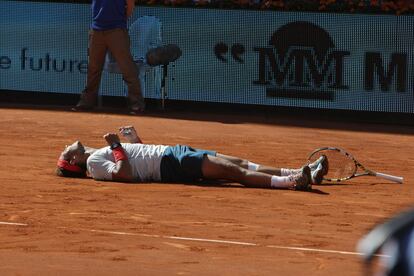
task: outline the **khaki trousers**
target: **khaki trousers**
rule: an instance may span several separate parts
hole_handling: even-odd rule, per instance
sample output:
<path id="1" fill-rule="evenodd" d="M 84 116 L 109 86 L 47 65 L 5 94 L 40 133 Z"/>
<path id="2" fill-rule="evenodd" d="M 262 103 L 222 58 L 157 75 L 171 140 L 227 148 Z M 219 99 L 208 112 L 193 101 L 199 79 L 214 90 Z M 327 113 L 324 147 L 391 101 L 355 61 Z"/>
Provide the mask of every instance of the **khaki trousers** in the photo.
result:
<path id="1" fill-rule="evenodd" d="M 81 100 L 89 104 L 95 104 L 97 99 L 101 79 L 102 71 L 104 66 L 106 54 L 108 50 L 111 52 L 117 63 L 121 71 L 124 80 L 128 88 L 128 98 L 130 107 L 137 107 L 144 108 L 145 106 L 140 86 L 138 75 L 137 67 L 133 60 L 130 49 L 130 39 L 126 29 L 115 29 L 103 31 L 91 30 L 89 32 L 89 61 L 86 87 L 82 93 Z"/>

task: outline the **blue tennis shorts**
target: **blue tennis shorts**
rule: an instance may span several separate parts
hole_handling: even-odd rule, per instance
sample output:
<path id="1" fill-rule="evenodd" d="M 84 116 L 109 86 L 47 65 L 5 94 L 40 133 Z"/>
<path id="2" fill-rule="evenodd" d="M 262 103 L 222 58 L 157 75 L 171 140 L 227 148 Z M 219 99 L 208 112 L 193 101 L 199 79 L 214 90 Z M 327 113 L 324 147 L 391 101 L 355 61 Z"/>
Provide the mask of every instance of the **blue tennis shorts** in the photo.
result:
<path id="1" fill-rule="evenodd" d="M 197 149 L 188 146 L 182 145 L 176 145 L 167 147 L 162 158 L 160 167 L 161 171 L 161 182 L 193 182 L 199 180 L 203 177 L 202 170 L 202 162 L 205 155 L 209 155 L 216 156 L 216 152 L 212 151 Z"/>

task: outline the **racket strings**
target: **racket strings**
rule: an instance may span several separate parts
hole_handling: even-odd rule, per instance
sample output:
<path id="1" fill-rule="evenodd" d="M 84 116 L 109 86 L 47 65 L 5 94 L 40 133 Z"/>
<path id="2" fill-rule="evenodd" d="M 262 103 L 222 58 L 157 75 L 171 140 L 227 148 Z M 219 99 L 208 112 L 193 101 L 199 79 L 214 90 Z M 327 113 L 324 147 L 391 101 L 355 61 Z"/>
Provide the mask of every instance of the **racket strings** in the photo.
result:
<path id="1" fill-rule="evenodd" d="M 344 179 L 352 176 L 356 171 L 356 167 L 353 159 L 337 151 L 331 150 L 324 150 L 316 153 L 312 156 L 311 160 L 317 160 L 321 155 L 325 155 L 328 159 L 329 165 L 329 170 L 327 174 L 324 178 L 327 179 Z"/>

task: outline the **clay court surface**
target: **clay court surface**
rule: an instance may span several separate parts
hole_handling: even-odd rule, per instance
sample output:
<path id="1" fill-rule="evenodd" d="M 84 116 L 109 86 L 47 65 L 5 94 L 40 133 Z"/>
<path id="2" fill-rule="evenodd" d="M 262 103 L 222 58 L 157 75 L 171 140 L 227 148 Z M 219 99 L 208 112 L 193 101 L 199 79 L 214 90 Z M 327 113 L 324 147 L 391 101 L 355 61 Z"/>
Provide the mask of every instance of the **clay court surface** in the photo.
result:
<path id="1" fill-rule="evenodd" d="M 249 116 L 222 114 L 209 115 L 205 112 L 174 111 L 161 113 L 154 111 L 140 117 L 109 113 L 76 113 L 60 109 L 50 110 L 35 108 L 10 108 L 2 107 L 0 114 L 0 275 L 336 275 L 363 275 L 363 266 L 356 250 L 357 241 L 376 224 L 413 205 L 414 199 L 414 146 L 413 127 L 311 120 L 280 118 L 261 115 Z M 258 163 L 284 167 L 299 167 L 305 162 L 308 153 L 319 146 L 336 146 L 346 148 L 368 167 L 387 173 L 404 176 L 406 182 L 402 185 L 371 177 L 358 178 L 343 184 L 314 186 L 313 192 L 299 192 L 283 190 L 247 189 L 236 184 L 218 185 L 210 183 L 190 185 L 149 183 L 145 184 L 126 184 L 94 181 L 90 179 L 71 179 L 54 176 L 54 170 L 57 159 L 64 146 L 78 139 L 88 146 L 105 147 L 102 135 L 124 125 L 135 125 L 144 142 L 174 145 L 179 143 L 247 158 Z"/>

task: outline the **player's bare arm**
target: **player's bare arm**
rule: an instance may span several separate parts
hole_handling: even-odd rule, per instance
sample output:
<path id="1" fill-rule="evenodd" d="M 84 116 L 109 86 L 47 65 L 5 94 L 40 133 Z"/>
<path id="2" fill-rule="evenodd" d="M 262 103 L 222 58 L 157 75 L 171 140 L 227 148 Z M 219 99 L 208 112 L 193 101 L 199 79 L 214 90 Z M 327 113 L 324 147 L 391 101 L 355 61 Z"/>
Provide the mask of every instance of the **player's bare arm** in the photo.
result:
<path id="1" fill-rule="evenodd" d="M 117 134 L 112 133 L 108 133 L 103 136 L 106 141 L 111 148 L 115 158 L 116 166 L 115 170 L 112 172 L 112 176 L 113 180 L 117 181 L 128 182 L 132 182 L 134 179 L 132 173 L 131 167 L 127 156 L 120 143 L 120 140 Z"/>

